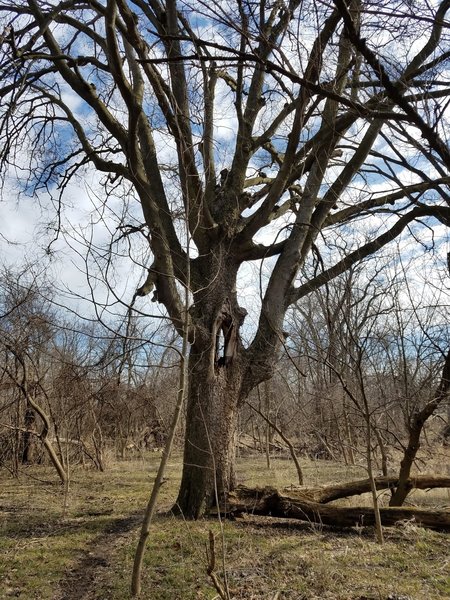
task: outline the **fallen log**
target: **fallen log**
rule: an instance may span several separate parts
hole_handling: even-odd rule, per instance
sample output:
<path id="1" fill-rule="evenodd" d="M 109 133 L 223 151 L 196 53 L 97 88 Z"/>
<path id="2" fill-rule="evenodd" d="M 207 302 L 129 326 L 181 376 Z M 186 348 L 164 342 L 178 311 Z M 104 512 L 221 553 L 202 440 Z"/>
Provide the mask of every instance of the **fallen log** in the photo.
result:
<path id="1" fill-rule="evenodd" d="M 293 497 L 323 504 L 339 499 L 371 492 L 370 479 L 363 479 L 337 484 L 312 488 L 284 488 Z M 450 488 L 450 477 L 446 476 L 424 475 L 417 475 L 419 476 L 409 478 L 405 484 L 408 490 L 417 489 L 421 489 Z M 391 489 L 395 490 L 399 483 L 399 477 L 388 476 L 375 478 L 375 484 L 377 490 Z"/>
<path id="2" fill-rule="evenodd" d="M 370 526 L 375 524 L 374 510 L 369 507 L 343 507 L 323 504 L 298 497 L 294 497 L 282 494 L 278 490 L 268 487 L 261 489 L 239 486 L 236 490 L 227 495 L 226 508 L 225 512 L 229 515 L 247 513 L 255 515 L 295 519 L 312 523 L 330 525 L 339 527 Z M 386 526 L 394 525 L 400 521 L 414 521 L 417 525 L 438 530 L 450 531 L 450 510 L 428 510 L 412 507 L 399 508 L 389 507 L 380 509 L 382 524 Z"/>

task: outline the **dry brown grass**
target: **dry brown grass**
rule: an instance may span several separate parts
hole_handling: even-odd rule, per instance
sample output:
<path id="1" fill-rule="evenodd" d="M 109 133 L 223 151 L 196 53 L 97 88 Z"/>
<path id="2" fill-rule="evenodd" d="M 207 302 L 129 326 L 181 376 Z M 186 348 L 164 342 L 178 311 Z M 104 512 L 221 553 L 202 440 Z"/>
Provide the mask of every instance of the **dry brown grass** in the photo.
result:
<path id="1" fill-rule="evenodd" d="M 153 524 L 146 554 L 142 598 L 156 600 L 211 600 L 216 594 L 206 573 L 205 546 L 210 528 L 217 534 L 217 568 L 221 577 L 222 551 L 231 595 L 233 599 L 349 600 L 441 600 L 450 598 L 449 535 L 420 529 L 407 522 L 386 530 L 386 544 L 382 547 L 375 543 L 372 528 L 335 531 L 331 528 L 277 519 L 252 517 L 224 523 L 223 538 L 217 520 L 189 522 L 160 515 Z M 114 463 L 106 473 L 78 469 L 73 472 L 70 493 L 66 503 L 62 492 L 49 468 L 40 467 L 28 468 L 16 481 L 0 470 L 0 598 L 56 600 L 128 600 L 130 572 L 139 524 L 139 514 L 143 511 L 159 458 L 152 453 L 141 460 Z M 248 485 L 287 486 L 296 482 L 295 470 L 290 460 L 274 459 L 269 472 L 262 457 L 241 459 L 238 468 L 239 477 Z M 364 477 L 365 469 L 319 461 L 303 461 L 307 485 L 316 485 Z M 180 460 L 174 459 L 170 465 L 167 483 L 163 486 L 160 508 L 167 509 L 175 497 L 180 473 Z M 416 493 L 410 500 L 431 505 L 449 505 L 447 490 Z M 358 498 L 358 504 L 369 502 L 368 498 Z"/>

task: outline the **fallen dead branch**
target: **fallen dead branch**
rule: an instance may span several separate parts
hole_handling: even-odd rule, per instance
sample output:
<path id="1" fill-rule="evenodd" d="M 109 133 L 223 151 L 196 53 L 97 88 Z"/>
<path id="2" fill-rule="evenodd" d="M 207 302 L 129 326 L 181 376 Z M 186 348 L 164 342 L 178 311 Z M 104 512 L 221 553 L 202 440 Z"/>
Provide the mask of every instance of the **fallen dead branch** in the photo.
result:
<path id="1" fill-rule="evenodd" d="M 284 488 L 289 495 L 293 497 L 323 504 L 339 499 L 367 493 L 371 491 L 369 479 L 363 479 L 337 484 L 312 488 Z M 409 478 L 405 483 L 408 490 L 417 489 L 421 489 L 450 488 L 450 476 L 418 475 L 418 476 Z M 374 479 L 377 490 L 391 489 L 395 490 L 399 483 L 398 477 L 388 477 L 379 477 Z"/>
<path id="2" fill-rule="evenodd" d="M 273 488 L 254 489 L 241 486 L 228 495 L 226 509 L 227 514 L 247 513 L 282 518 L 290 518 L 315 523 L 341 527 L 364 526 L 373 526 L 375 522 L 373 507 L 341 507 L 317 502 L 306 499 L 304 495 L 286 495 Z M 394 525 L 400 521 L 413 521 L 421 526 L 429 528 L 450 531 L 450 510 L 429 510 L 412 507 L 390 507 L 380 509 L 381 520 L 383 525 Z"/>

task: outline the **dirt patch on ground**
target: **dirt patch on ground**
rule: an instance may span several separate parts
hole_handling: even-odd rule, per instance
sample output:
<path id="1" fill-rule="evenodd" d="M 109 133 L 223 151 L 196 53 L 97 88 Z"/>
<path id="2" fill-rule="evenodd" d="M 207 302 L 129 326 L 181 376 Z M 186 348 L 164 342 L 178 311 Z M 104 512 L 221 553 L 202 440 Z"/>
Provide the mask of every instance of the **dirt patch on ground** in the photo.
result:
<path id="1" fill-rule="evenodd" d="M 60 588 L 52 600 L 100 600 L 99 591 L 105 587 L 101 583 L 108 579 L 110 571 L 114 569 L 113 558 L 115 554 L 114 549 L 126 540 L 134 529 L 139 526 L 142 520 L 142 514 L 138 513 L 125 518 L 118 518 L 100 535 L 95 538 L 83 552 L 74 567 L 68 571 L 66 577 L 60 582 Z"/>

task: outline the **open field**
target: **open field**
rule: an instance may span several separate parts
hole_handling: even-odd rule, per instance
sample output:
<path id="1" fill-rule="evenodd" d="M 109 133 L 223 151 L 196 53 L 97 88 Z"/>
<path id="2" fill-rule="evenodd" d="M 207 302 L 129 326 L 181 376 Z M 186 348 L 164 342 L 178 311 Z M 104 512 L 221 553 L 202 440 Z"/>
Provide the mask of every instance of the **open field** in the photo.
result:
<path id="1" fill-rule="evenodd" d="M 345 600 L 437 600 L 450 598 L 450 547 L 448 534 L 420 529 L 408 522 L 385 530 L 386 545 L 376 545 L 372 528 L 341 530 L 285 520 L 251 517 L 223 523 L 223 533 L 218 520 L 191 522 L 160 515 L 153 524 L 146 555 L 142 598 L 156 600 L 212 599 L 218 597 L 206 573 L 205 547 L 210 529 L 216 534 L 217 570 L 222 577 L 224 565 L 231 597 L 236 599 Z M 143 459 L 113 463 L 104 474 L 79 468 L 72 470 L 69 494 L 64 494 L 49 467 L 29 467 L 22 470 L 18 482 L 3 469 L 0 473 L 0 598 L 56 600 L 128 600 L 131 568 L 140 521 L 159 459 L 157 454 L 149 454 Z M 239 460 L 239 477 L 248 486 L 268 484 L 281 487 L 297 481 L 292 461 L 274 459 L 269 472 L 262 457 Z M 327 462 L 304 462 L 307 485 L 313 485 L 365 477 L 364 471 Z M 160 510 L 168 509 L 175 498 L 180 471 L 180 459 L 176 456 L 170 463 L 168 478 L 161 491 Z M 416 492 L 411 500 L 421 504 L 441 506 L 450 504 L 447 489 L 430 492 Z M 360 498 L 357 503 L 368 503 L 368 498 Z"/>

